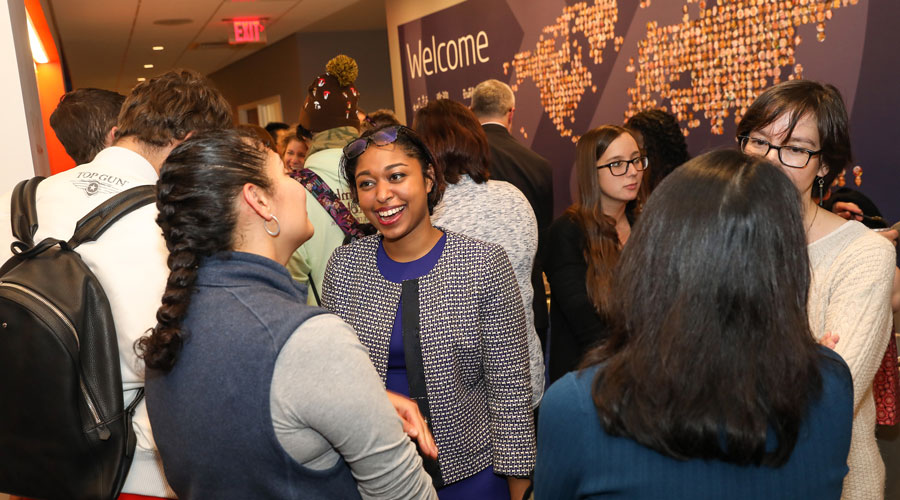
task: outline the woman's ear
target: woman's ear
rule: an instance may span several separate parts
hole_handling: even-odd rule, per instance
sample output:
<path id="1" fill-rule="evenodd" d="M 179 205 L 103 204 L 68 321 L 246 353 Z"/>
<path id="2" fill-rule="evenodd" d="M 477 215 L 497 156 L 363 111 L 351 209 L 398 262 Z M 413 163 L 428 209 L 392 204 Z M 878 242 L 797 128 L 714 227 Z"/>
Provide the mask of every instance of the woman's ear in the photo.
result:
<path id="1" fill-rule="evenodd" d="M 271 201 L 268 195 L 263 189 L 256 185 L 251 183 L 247 183 L 243 185 L 241 193 L 243 201 L 256 213 L 262 218 L 267 221 L 272 220 L 272 210 Z"/>
<path id="2" fill-rule="evenodd" d="M 425 184 L 427 193 L 431 193 L 434 187 L 434 181 L 435 173 L 433 165 L 428 165 L 430 166 L 426 169 L 425 176 Z"/>
<path id="3" fill-rule="evenodd" d="M 825 164 L 820 162 L 820 164 L 819 168 L 817 172 L 817 175 L 824 178 L 829 172 L 829 167 Z"/>

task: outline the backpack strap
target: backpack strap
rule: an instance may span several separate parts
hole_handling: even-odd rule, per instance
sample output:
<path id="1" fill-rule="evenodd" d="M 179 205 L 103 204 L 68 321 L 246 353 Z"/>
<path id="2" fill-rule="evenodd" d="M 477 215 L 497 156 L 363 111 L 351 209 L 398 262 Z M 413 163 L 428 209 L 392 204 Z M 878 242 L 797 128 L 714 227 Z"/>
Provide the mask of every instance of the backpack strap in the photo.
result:
<path id="1" fill-rule="evenodd" d="M 100 237 L 107 229 L 122 217 L 137 209 L 154 202 L 156 197 L 154 185 L 142 185 L 124 191 L 114 196 L 94 209 L 78 221 L 73 235 L 66 245 L 70 250 L 83 243 L 93 241 Z"/>
<path id="2" fill-rule="evenodd" d="M 307 168 L 305 168 L 290 174 L 297 180 L 311 193 L 315 196 L 319 203 L 348 237 L 355 239 L 362 238 L 368 234 L 361 226 L 353 215 L 319 175 Z"/>
<path id="3" fill-rule="evenodd" d="M 45 177 L 36 176 L 30 179 L 24 180 L 17 184 L 13 191 L 11 199 L 11 225 L 12 233 L 18 241 L 13 243 L 12 251 L 17 254 L 16 247 L 21 251 L 34 246 L 33 238 L 38 228 L 36 205 L 36 194 L 37 186 Z"/>

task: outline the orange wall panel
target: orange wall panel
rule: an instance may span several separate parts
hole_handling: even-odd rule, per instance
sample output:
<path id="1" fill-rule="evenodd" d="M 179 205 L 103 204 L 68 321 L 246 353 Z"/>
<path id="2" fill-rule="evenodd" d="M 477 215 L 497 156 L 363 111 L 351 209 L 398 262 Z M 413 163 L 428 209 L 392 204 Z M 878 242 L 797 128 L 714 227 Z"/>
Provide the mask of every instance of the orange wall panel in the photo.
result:
<path id="1" fill-rule="evenodd" d="M 75 162 L 68 155 L 49 124 L 49 117 L 55 109 L 61 96 L 65 93 L 61 64 L 57 59 L 57 61 L 36 65 L 36 77 L 46 144 L 51 173 L 54 174 L 75 167 Z"/>
<path id="2" fill-rule="evenodd" d="M 62 67 L 57 49 L 39 0 L 25 0 L 25 6 L 47 54 L 49 62 L 42 64 L 35 64 L 35 71 L 41 110 L 44 133 L 51 173 L 53 174 L 66 170 L 75 166 L 74 162 L 67 154 L 49 124 L 49 118 L 65 91 Z"/>

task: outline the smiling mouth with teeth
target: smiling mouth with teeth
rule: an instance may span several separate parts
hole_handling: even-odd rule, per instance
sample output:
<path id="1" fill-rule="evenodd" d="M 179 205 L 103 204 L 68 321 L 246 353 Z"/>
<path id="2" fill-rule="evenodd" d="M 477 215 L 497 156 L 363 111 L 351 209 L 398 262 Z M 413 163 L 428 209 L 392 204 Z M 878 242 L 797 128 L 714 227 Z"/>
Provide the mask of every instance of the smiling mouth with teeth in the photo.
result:
<path id="1" fill-rule="evenodd" d="M 406 206 L 399 206 L 401 207 L 397 207 L 387 210 L 378 212 L 378 215 L 383 218 L 387 218 L 392 216 L 398 213 L 403 210 Z"/>

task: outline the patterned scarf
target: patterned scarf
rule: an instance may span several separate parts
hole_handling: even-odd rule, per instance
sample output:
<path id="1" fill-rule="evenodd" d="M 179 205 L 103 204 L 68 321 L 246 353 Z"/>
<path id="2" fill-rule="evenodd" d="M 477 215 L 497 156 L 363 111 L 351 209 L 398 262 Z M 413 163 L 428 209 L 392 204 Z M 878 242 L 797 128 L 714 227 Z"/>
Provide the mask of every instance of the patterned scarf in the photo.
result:
<path id="1" fill-rule="evenodd" d="M 363 225 L 359 224 L 353 215 L 324 181 L 312 170 L 305 168 L 301 170 L 292 172 L 291 176 L 303 185 L 308 191 L 314 195 L 319 203 L 328 213 L 345 234 L 353 240 L 363 237 L 370 233 Z"/>

